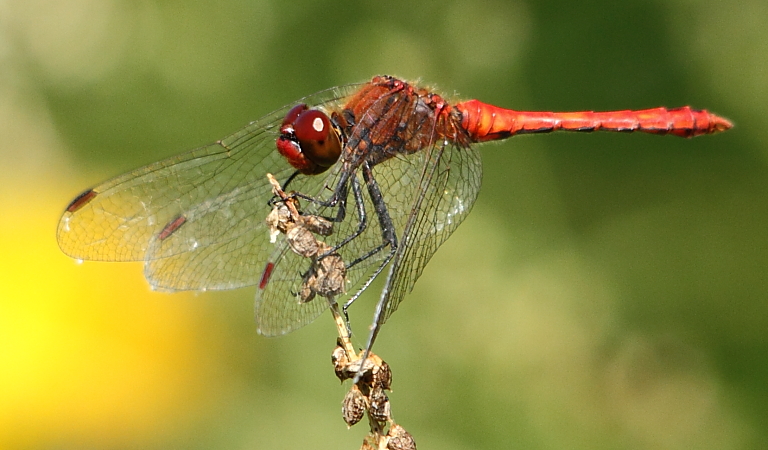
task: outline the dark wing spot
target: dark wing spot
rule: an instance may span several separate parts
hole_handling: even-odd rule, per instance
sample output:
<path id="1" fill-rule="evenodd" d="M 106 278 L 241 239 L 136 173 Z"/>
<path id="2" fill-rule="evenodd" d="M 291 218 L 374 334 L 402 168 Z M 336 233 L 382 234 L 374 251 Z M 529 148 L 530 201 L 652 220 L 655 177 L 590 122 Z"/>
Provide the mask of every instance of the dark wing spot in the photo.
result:
<path id="1" fill-rule="evenodd" d="M 185 223 L 187 219 L 182 215 L 180 215 L 165 226 L 158 236 L 158 239 L 162 241 L 169 237 Z"/>
<path id="2" fill-rule="evenodd" d="M 97 194 L 97 192 L 91 189 L 85 191 L 76 197 L 66 208 L 66 212 L 73 213 L 80 209 L 92 200 Z"/>
<path id="3" fill-rule="evenodd" d="M 260 281 L 259 284 L 259 289 L 264 289 L 266 286 L 271 276 L 272 272 L 274 268 L 274 264 L 275 263 L 269 262 L 265 268 Z"/>

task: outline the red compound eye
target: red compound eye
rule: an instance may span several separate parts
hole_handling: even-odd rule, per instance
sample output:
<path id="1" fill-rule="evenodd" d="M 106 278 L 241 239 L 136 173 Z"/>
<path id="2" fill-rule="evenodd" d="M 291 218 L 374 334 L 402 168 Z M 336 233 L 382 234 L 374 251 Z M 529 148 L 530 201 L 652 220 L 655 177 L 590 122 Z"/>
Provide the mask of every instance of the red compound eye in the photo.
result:
<path id="1" fill-rule="evenodd" d="M 296 136 L 299 141 L 317 141 L 321 143 L 329 137 L 329 133 L 333 132 L 330 121 L 324 113 L 318 110 L 307 110 L 298 115 L 293 123 Z"/>
<path id="2" fill-rule="evenodd" d="M 287 114 L 281 126 L 281 135 L 278 139 L 277 144 L 279 152 L 288 159 L 289 163 L 304 174 L 318 174 L 324 172 L 338 160 L 341 152 L 340 138 L 327 115 L 321 111 L 307 108 L 305 104 L 299 104 L 291 109 Z"/>
<path id="3" fill-rule="evenodd" d="M 320 172 L 324 171 L 336 162 L 341 154 L 341 146 L 339 137 L 330 120 L 326 114 L 318 110 L 308 110 L 301 113 L 294 123 L 295 132 L 303 153 L 307 158 L 319 166 Z"/>
<path id="4" fill-rule="evenodd" d="M 303 153 L 294 131 L 294 123 L 299 116 L 308 109 L 307 104 L 298 104 L 289 110 L 284 119 L 281 125 L 280 134 L 276 141 L 277 150 L 282 156 L 286 158 L 289 164 L 301 172 L 308 175 L 322 172 L 322 170 L 318 171 L 317 165 L 306 157 Z"/>
<path id="5" fill-rule="evenodd" d="M 282 123 L 281 130 L 287 125 L 292 126 L 301 113 L 307 110 L 308 108 L 306 104 L 298 104 L 291 109 L 286 115 Z"/>

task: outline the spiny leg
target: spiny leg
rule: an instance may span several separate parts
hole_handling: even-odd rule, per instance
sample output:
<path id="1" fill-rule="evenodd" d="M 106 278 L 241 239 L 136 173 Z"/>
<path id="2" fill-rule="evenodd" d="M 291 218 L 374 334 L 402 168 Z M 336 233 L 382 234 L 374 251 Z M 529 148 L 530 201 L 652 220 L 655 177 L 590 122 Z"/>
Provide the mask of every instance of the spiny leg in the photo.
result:
<path id="1" fill-rule="evenodd" d="M 342 310 L 348 322 L 348 309 L 362 293 L 383 270 L 393 257 L 398 247 L 398 242 L 393 223 L 379 186 L 374 177 L 370 165 L 365 162 L 362 166 L 363 179 L 366 183 L 366 186 L 377 216 L 382 234 L 382 243 L 375 248 L 351 262 L 347 267 L 348 269 L 353 266 L 371 257 L 389 246 L 390 250 L 378 267 L 358 291 L 343 305 Z"/>

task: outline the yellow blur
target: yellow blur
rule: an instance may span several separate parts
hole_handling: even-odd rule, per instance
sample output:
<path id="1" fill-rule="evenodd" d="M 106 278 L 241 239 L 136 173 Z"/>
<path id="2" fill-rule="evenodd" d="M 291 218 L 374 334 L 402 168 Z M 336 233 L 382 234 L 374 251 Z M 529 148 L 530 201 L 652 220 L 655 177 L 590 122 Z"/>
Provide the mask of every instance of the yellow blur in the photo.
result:
<path id="1" fill-rule="evenodd" d="M 206 360 L 199 348 L 217 344 L 196 339 L 195 326 L 201 313 L 185 294 L 169 295 L 151 293 L 141 274 L 141 264 L 78 263 L 62 254 L 55 243 L 55 224 L 67 198 L 60 186 L 38 184 L 29 189 L 7 192 L 16 184 L 6 183 L 0 198 L 0 209 L 15 212 L 0 222 L 0 271 L 4 279 L 0 286 L 0 448 L 43 447 L 60 441 L 87 442 L 91 445 L 114 445 L 124 438 L 135 442 L 141 435 L 174 428 L 172 424 L 190 419 L 212 391 L 203 388 Z M 198 397 L 187 397 L 189 391 L 201 393 Z"/>

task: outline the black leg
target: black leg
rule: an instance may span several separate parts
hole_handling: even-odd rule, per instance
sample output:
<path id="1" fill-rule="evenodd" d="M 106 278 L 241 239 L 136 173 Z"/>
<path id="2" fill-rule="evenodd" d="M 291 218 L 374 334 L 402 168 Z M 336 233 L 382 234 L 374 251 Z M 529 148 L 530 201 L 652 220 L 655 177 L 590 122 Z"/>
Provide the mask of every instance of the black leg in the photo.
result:
<path id="1" fill-rule="evenodd" d="M 353 177 L 351 182 L 353 195 L 356 204 L 359 220 L 357 230 L 343 239 L 332 248 L 317 258 L 321 259 L 336 252 L 345 245 L 360 235 L 367 227 L 367 214 L 365 210 L 364 200 L 362 194 L 359 181 L 357 177 Z M 337 222 L 343 221 L 343 216 L 339 219 L 337 215 Z M 339 211 L 340 216 L 343 211 Z M 352 267 L 349 264 L 347 268 Z"/>
<path id="2" fill-rule="evenodd" d="M 392 220 L 380 189 L 374 177 L 370 166 L 366 162 L 362 167 L 363 176 L 379 222 L 382 234 L 382 244 L 356 259 L 347 265 L 347 269 L 381 251 L 388 246 L 391 248 L 379 266 L 364 284 L 342 307 L 345 317 L 347 317 L 347 310 L 362 293 L 383 270 L 391 260 L 397 250 L 398 244 L 397 238 Z"/>

